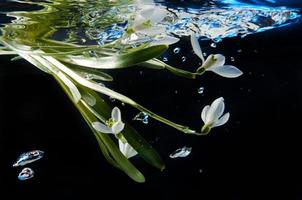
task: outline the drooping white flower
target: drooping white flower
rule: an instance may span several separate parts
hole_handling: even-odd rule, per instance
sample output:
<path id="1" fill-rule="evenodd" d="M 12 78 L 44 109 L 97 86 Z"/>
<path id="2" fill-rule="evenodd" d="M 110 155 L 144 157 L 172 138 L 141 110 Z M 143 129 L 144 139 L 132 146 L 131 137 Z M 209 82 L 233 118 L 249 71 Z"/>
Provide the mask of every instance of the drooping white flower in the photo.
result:
<path id="1" fill-rule="evenodd" d="M 163 8 L 155 6 L 156 5 L 148 4 L 149 5 L 139 3 L 138 9 L 139 9 L 136 13 L 134 19 L 130 24 L 127 30 L 128 35 L 126 40 L 123 40 L 127 42 L 136 40 L 141 41 L 139 40 L 144 41 L 145 36 L 148 41 L 148 37 L 152 41 L 150 45 L 155 45 L 162 44 L 169 45 L 175 43 L 179 41 L 179 39 L 171 36 L 167 36 L 166 34 L 166 30 L 165 26 L 159 24 L 164 18 L 167 14 L 167 10 Z"/>
<path id="2" fill-rule="evenodd" d="M 194 52 L 202 61 L 204 63 L 205 61 L 201 48 L 199 44 L 198 39 L 196 36 L 197 35 L 191 35 L 190 39 L 192 47 Z"/>
<path id="3" fill-rule="evenodd" d="M 201 130 L 202 134 L 206 134 L 209 133 L 210 129 L 215 127 L 224 125 L 229 119 L 230 115 L 230 113 L 226 113 L 223 115 L 225 107 L 223 96 L 213 101 L 213 103 L 204 107 L 201 114 L 201 117 L 204 123 L 204 125 Z"/>
<path id="4" fill-rule="evenodd" d="M 104 124 L 100 122 L 93 122 L 92 125 L 94 129 L 100 132 L 104 133 L 117 135 L 119 133 L 123 130 L 125 125 L 122 121 L 121 116 L 121 112 L 119 108 L 116 107 L 112 110 L 111 114 L 111 118 Z"/>
<path id="5" fill-rule="evenodd" d="M 130 158 L 138 154 L 136 150 L 127 142 L 122 142 L 124 141 L 119 140 L 119 148 L 121 152 L 126 158 Z"/>
<path id="6" fill-rule="evenodd" d="M 196 36 L 195 35 L 191 35 L 191 44 L 193 48 L 194 53 L 203 61 L 203 63 L 199 70 L 207 71 L 211 71 L 221 76 L 228 78 L 235 78 L 240 76 L 244 73 L 243 72 L 234 66 L 230 65 L 225 65 L 225 58 L 223 55 L 219 54 L 212 55 L 208 56 L 206 60 L 205 61 L 198 41 Z"/>

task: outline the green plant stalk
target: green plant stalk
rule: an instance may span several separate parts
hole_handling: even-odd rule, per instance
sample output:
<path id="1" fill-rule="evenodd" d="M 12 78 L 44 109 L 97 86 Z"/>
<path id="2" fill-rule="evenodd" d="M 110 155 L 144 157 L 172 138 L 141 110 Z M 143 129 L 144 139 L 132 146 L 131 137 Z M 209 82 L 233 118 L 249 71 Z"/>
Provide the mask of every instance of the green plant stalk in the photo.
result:
<path id="1" fill-rule="evenodd" d="M 108 96 L 119 100 L 134 107 L 143 112 L 147 113 L 150 117 L 176 129 L 184 133 L 189 134 L 201 135 L 201 134 L 191 129 L 187 126 L 181 125 L 173 122 L 169 120 L 154 113 L 136 102 L 129 98 L 106 87 L 100 85 L 90 80 L 85 79 L 62 63 L 53 57 L 51 56 L 32 55 L 32 56 L 28 57 L 28 51 L 23 50 L 21 51 L 8 43 L 4 41 L 2 42 L 11 49 L 17 52 L 20 56 L 24 58 L 36 66 L 40 69 L 46 72 L 59 70 L 66 74 L 76 82 L 86 87 L 101 93 Z M 35 64 L 30 61 L 33 57 L 41 63 L 39 64 Z M 51 63 L 53 67 L 51 67 L 46 63 Z M 41 52 L 42 54 L 45 52 Z"/>
<path id="2" fill-rule="evenodd" d="M 191 134 L 195 134 L 197 132 L 195 131 L 190 129 L 189 127 L 178 124 L 171 121 L 152 112 L 134 101 L 126 96 L 123 95 L 103 86 L 96 84 L 89 80 L 87 80 L 83 78 L 70 69 L 60 62 L 52 57 L 48 56 L 43 56 L 44 59 L 51 63 L 59 69 L 70 77 L 75 81 L 80 84 L 86 87 L 99 92 L 110 97 L 117 99 L 136 108 L 141 111 L 146 113 L 151 117 L 178 130 L 185 133 Z"/>
<path id="3" fill-rule="evenodd" d="M 127 175 L 137 182 L 145 182 L 145 179 L 142 173 L 136 169 L 132 163 L 125 157 L 121 154 L 119 150 L 113 150 L 116 145 L 111 139 L 109 136 L 95 131 L 92 126 L 91 124 L 97 120 L 93 114 L 88 111 L 81 101 L 77 103 L 73 102 L 76 107 L 82 115 L 85 120 L 93 132 L 101 148 L 102 152 L 107 151 L 104 155 L 108 154 L 109 158 L 111 154 L 112 155 L 111 159 L 107 160 L 114 166 L 118 168 L 123 170 Z M 70 99 L 74 99 L 73 98 L 68 89 L 64 84 L 58 77 L 54 75 L 54 77 L 63 89 Z M 103 146 L 107 146 L 106 150 Z M 122 165 L 117 164 L 122 162 Z"/>

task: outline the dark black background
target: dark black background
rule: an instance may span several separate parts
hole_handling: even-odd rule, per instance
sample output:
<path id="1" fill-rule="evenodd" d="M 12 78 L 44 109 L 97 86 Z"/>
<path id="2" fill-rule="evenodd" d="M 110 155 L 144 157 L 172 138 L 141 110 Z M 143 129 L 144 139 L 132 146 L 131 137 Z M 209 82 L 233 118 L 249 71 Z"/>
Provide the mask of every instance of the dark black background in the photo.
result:
<path id="1" fill-rule="evenodd" d="M 230 121 L 224 126 L 213 129 L 210 135 L 205 137 L 188 136 L 153 120 L 147 125 L 130 120 L 138 112 L 127 106 L 123 106 L 118 102 L 110 102 L 122 109 L 124 119 L 128 121 L 146 138 L 152 143 L 162 156 L 166 164 L 166 171 L 160 172 L 150 167 L 138 158 L 132 159 L 146 176 L 146 183 L 142 184 L 135 183 L 125 175 L 108 164 L 103 157 L 89 129 L 80 115 L 53 79 L 24 61 L 10 61 L 10 57 L 0 57 L 0 189 L 1 199 L 61 199 L 124 198 L 143 199 L 147 198 L 162 199 L 273 199 L 278 197 L 284 199 L 302 199 L 301 159 L 302 145 L 301 135 L 302 93 L 302 59 L 301 55 L 302 39 L 301 21 L 288 26 L 240 38 L 226 39 L 215 48 L 209 48 L 209 42 L 203 41 L 204 51 L 208 53 L 220 52 L 228 57 L 227 63 L 237 65 L 245 73 L 242 77 L 235 79 L 227 79 L 208 73 L 197 80 L 188 80 L 174 76 L 164 71 L 155 71 L 137 68 L 127 70 L 110 72 L 116 80 L 112 83 L 106 85 L 136 100 L 152 110 L 175 121 L 198 129 L 201 124 L 200 113 L 204 105 L 208 104 L 216 98 L 221 96 L 225 98 L 226 108 L 231 114 Z M 35 170 L 35 177 L 27 181 L 18 181 L 17 176 L 21 169 L 10 167 L 20 154 L 31 149 L 45 150 L 45 157 L 29 166 Z M 198 60 L 191 52 L 189 45 L 176 44 L 182 47 L 179 55 L 174 55 L 172 50 L 166 53 L 170 63 L 193 70 Z M 184 145 L 193 147 L 191 155 L 181 159 L 169 159 L 169 153 Z M 205 87 L 204 95 L 198 94 L 197 89 L 201 86 Z M 187 62 L 180 63 L 182 55 L 187 56 Z M 236 59 L 233 63 L 230 59 L 231 55 Z"/>

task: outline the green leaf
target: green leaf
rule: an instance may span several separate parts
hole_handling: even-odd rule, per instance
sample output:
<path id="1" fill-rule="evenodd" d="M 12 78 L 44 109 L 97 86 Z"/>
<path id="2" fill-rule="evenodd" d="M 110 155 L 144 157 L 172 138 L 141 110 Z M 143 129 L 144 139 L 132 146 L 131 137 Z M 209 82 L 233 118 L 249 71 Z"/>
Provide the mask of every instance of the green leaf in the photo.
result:
<path id="1" fill-rule="evenodd" d="M 159 155 L 147 141 L 133 129 L 130 125 L 126 124 L 126 125 L 122 133 L 123 133 L 123 135 L 126 139 L 129 144 L 133 147 L 144 160 L 153 166 L 161 170 L 161 171 L 165 169 L 165 165 L 163 161 Z"/>
<path id="2" fill-rule="evenodd" d="M 165 165 L 161 158 L 151 145 L 142 137 L 127 123 L 126 124 L 124 129 L 122 132 L 124 136 L 128 142 L 138 153 L 144 160 L 153 166 L 161 170 L 165 169 Z M 111 108 L 97 93 L 92 90 L 88 88 L 84 88 L 83 86 L 79 86 L 80 91 L 82 95 L 84 95 L 88 93 L 91 95 L 95 98 L 96 102 L 94 106 L 92 106 L 93 111 L 91 112 L 95 112 L 95 115 L 100 115 L 99 119 L 104 122 L 106 122 L 103 120 L 109 119 L 111 116 Z"/>
<path id="3" fill-rule="evenodd" d="M 69 64 L 68 63 L 68 67 L 72 69 L 79 74 L 80 74 L 84 76 L 90 76 L 92 80 L 103 81 L 113 81 L 113 77 L 108 74 L 104 72 L 100 69 L 87 68 L 75 65 Z"/>
<path id="4" fill-rule="evenodd" d="M 81 55 L 77 56 L 58 56 L 57 59 L 58 59 L 65 62 L 77 65 L 90 68 L 103 69 L 110 69 L 125 68 L 131 66 L 137 65 L 138 64 L 149 60 L 162 54 L 168 47 L 169 46 L 163 45 L 158 45 L 156 46 L 148 47 L 143 49 L 139 48 L 135 51 L 131 51 L 130 53 L 126 53 L 115 55 L 117 56 L 99 57 L 89 57 Z"/>
<path id="5" fill-rule="evenodd" d="M 126 157 L 122 154 L 117 146 L 112 140 L 109 135 L 103 134 L 95 131 L 92 126 L 91 124 L 96 121 L 97 121 L 97 118 L 88 110 L 87 109 L 85 105 L 80 102 L 78 103 L 74 103 L 80 112 L 91 129 L 95 134 L 100 145 L 100 148 L 103 149 L 103 154 L 105 151 L 105 157 L 110 163 L 124 171 L 127 175 L 135 181 L 140 183 L 145 182 L 145 179 L 143 175 Z M 68 89 L 64 84 L 58 77 L 54 76 L 61 86 L 72 100 L 72 96 Z"/>
<path id="6" fill-rule="evenodd" d="M 165 69 L 165 64 L 160 63 L 154 60 L 150 60 L 139 64 L 139 66 L 152 69 Z"/>

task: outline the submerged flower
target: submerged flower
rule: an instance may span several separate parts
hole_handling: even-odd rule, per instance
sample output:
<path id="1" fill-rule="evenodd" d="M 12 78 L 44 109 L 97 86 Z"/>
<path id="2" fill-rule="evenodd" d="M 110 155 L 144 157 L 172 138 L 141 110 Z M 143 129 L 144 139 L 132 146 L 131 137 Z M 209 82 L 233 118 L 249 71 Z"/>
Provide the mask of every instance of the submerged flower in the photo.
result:
<path id="1" fill-rule="evenodd" d="M 151 41 L 151 45 L 155 45 L 162 44 L 169 45 L 175 43 L 179 41 L 179 39 L 171 36 L 166 35 L 166 27 L 158 24 L 164 19 L 167 14 L 167 10 L 162 8 L 157 7 L 154 5 L 138 4 L 139 11 L 135 15 L 134 19 L 131 24 L 127 29 L 126 34 L 127 32 L 127 37 L 124 41 L 128 42 L 131 41 L 139 41 L 143 42 L 147 41 Z"/>
<path id="2" fill-rule="evenodd" d="M 210 105 L 205 106 L 202 111 L 201 116 L 202 119 L 204 123 L 204 125 L 201 130 L 201 133 L 204 134 L 208 134 L 211 129 L 212 128 L 223 125 L 229 120 L 230 114 L 231 113 L 227 113 L 223 115 L 225 107 L 224 101 L 223 97 L 221 97 L 217 99 Z"/>
<path id="3" fill-rule="evenodd" d="M 127 142 L 123 142 L 122 140 L 119 140 L 119 148 L 121 152 L 126 158 L 130 158 L 138 154 L 136 150 Z"/>
<path id="4" fill-rule="evenodd" d="M 119 133 L 124 129 L 125 124 L 122 122 L 121 117 L 121 112 L 119 108 L 115 107 L 113 109 L 111 113 L 111 118 L 104 124 L 100 122 L 93 122 L 92 125 L 94 129 L 100 132 L 104 133 L 117 135 Z"/>
<path id="5" fill-rule="evenodd" d="M 234 66 L 230 65 L 225 65 L 225 58 L 223 55 L 219 54 L 212 55 L 208 56 L 206 60 L 204 58 L 198 41 L 195 35 L 191 35 L 191 43 L 194 52 L 203 62 L 202 66 L 197 69 L 197 72 L 201 73 L 205 71 L 211 71 L 221 76 L 228 78 L 234 78 L 238 77 L 243 74 L 241 70 L 240 70 Z"/>

